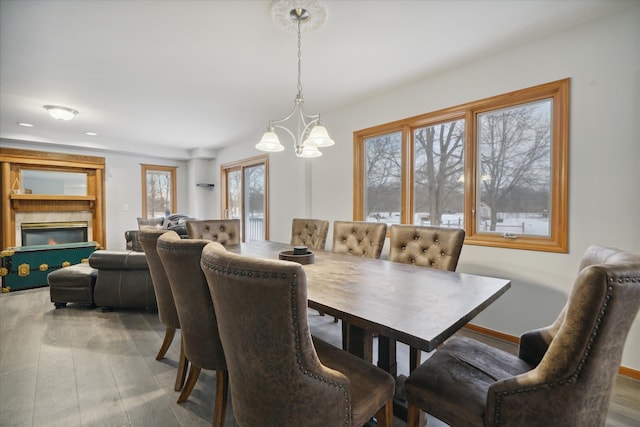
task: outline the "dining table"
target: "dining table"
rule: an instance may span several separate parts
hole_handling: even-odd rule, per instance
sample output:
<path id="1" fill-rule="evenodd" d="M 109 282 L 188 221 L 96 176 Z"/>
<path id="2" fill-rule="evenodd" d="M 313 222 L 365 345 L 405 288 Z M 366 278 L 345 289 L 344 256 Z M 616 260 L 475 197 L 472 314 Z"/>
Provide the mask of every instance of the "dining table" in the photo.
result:
<path id="1" fill-rule="evenodd" d="M 396 376 L 395 342 L 404 343 L 412 349 L 412 358 L 418 357 L 418 361 L 413 360 L 410 367 L 415 368 L 419 362 L 419 350 L 431 352 L 496 300 L 510 288 L 510 281 L 506 279 L 439 270 L 384 260 L 314 250 L 302 263 L 307 281 L 308 307 L 342 320 L 343 324 L 349 325 L 349 337 L 347 350 L 363 358 L 371 360 L 371 335 L 377 335 L 380 343 L 378 366 Z M 257 258 L 279 259 L 281 253 L 291 259 L 292 245 L 271 241 L 249 241 L 229 250 Z M 312 257 L 313 263 L 304 264 Z"/>

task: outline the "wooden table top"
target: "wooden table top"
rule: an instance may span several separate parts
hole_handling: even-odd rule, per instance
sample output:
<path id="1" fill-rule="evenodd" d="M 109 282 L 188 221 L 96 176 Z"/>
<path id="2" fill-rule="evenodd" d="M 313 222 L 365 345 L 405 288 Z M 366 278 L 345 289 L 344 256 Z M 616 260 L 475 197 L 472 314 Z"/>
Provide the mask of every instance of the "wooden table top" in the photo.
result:
<path id="1" fill-rule="evenodd" d="M 511 286 L 509 280 L 432 269 L 382 260 L 335 254 L 330 252 L 314 251 L 316 262 L 303 266 L 307 277 L 308 306 L 312 308 L 345 320 L 351 324 L 364 328 L 424 351 L 431 351 L 471 320 L 500 296 Z M 263 258 L 278 259 L 279 252 L 292 249 L 290 245 L 268 241 L 252 241 L 241 244 L 239 252 L 246 255 Z"/>

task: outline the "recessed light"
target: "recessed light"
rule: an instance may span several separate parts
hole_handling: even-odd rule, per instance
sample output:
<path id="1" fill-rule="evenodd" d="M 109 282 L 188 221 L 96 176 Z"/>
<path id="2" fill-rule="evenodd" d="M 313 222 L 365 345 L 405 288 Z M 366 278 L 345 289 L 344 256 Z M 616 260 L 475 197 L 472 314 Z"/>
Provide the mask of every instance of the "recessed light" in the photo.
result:
<path id="1" fill-rule="evenodd" d="M 85 132 L 86 135 L 93 136 L 97 136 L 97 133 L 93 132 Z"/>
<path id="2" fill-rule="evenodd" d="M 27 127 L 34 127 L 34 125 L 29 123 L 21 122 L 16 123 L 20 126 Z"/>

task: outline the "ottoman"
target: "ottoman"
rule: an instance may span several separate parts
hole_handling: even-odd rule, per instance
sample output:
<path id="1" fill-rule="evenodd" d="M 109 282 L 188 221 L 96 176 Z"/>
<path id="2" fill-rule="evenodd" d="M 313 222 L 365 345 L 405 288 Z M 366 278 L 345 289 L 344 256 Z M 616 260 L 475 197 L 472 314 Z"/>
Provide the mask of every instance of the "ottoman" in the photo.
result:
<path id="1" fill-rule="evenodd" d="M 48 274 L 47 279 L 50 290 L 50 298 L 56 308 L 65 307 L 67 303 L 77 303 L 95 306 L 94 299 L 94 290 L 98 271 L 85 262 L 58 269 Z"/>

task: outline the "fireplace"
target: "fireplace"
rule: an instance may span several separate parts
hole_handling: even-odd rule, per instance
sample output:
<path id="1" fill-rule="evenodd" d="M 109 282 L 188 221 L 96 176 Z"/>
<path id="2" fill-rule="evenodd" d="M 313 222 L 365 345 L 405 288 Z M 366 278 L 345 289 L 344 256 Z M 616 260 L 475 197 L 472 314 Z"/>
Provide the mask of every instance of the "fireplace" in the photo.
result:
<path id="1" fill-rule="evenodd" d="M 69 243 L 84 242 L 88 242 L 88 222 L 82 221 L 75 221 L 71 222 L 49 222 L 27 223 L 23 222 L 21 225 L 21 241 L 23 246 L 42 245 L 52 245 Z"/>

